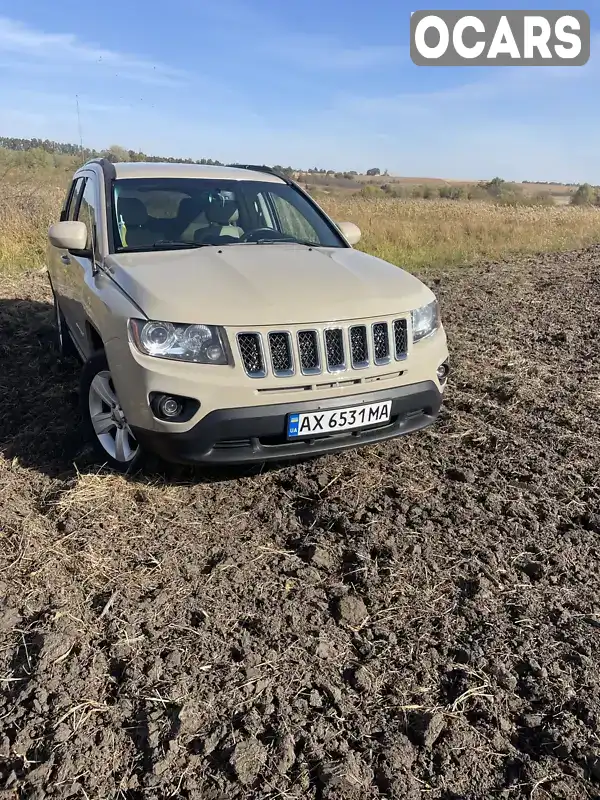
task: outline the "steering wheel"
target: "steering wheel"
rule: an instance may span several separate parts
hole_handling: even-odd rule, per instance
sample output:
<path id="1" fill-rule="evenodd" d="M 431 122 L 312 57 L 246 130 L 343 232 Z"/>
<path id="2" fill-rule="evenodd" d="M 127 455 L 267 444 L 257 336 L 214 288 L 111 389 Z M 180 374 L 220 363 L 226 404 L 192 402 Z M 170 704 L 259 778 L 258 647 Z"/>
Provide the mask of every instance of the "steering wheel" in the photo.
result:
<path id="1" fill-rule="evenodd" d="M 194 236 L 194 242 L 200 244 L 204 244 L 217 246 L 232 243 L 239 243 L 241 240 L 236 237 L 228 235 L 221 235 L 215 233 L 204 236 Z"/>
<path id="2" fill-rule="evenodd" d="M 262 228 L 257 228 L 247 232 L 241 237 L 240 241 L 245 242 L 255 242 L 262 239 L 271 240 L 285 240 L 294 241 L 294 238 L 271 228 L 264 227 Z"/>

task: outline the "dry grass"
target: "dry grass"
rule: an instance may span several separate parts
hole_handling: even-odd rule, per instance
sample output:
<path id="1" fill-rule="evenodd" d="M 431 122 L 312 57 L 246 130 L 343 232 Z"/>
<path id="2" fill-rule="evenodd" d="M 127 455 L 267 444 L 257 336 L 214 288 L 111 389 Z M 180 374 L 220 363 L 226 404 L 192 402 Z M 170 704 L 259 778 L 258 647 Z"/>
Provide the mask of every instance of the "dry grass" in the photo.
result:
<path id="1" fill-rule="evenodd" d="M 595 208 L 553 207 L 508 207 L 479 202 L 380 198 L 373 199 L 338 193 L 318 197 L 325 209 L 337 220 L 350 220 L 358 224 L 364 234 L 359 248 L 412 270 L 430 266 L 467 264 L 482 258 L 500 258 L 516 253 L 570 250 L 600 241 L 600 210 Z M 49 224 L 57 219 L 64 191 L 55 184 L 28 182 L 4 185 L 0 194 L 0 269 L 5 275 L 27 268 L 39 268 L 45 264 L 46 234 Z"/>
<path id="2" fill-rule="evenodd" d="M 39 268 L 45 264 L 46 252 L 46 236 L 49 225 L 57 220 L 65 190 L 53 186 L 30 184 L 0 185 L 0 272 L 9 273 L 28 268 Z"/>
<path id="3" fill-rule="evenodd" d="M 352 197 L 344 198 L 331 195 L 321 202 L 334 219 L 354 221 L 361 229 L 364 237 L 358 247 L 393 263 L 411 268 L 420 268 L 428 266 L 466 264 L 482 259 L 495 259 L 517 253 L 562 251 L 579 248 L 600 241 L 600 208 L 499 206 L 488 203 L 467 201 L 379 199 Z"/>

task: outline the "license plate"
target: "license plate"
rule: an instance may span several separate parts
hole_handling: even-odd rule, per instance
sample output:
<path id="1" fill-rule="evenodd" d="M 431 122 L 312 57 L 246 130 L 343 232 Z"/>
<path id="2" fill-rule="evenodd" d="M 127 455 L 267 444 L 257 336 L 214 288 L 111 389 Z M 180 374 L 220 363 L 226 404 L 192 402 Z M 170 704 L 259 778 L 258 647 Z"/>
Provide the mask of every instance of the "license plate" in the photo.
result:
<path id="1" fill-rule="evenodd" d="M 291 413 L 288 418 L 288 438 L 320 435 L 374 425 L 389 421 L 391 414 L 391 401 L 362 405 L 341 409 L 304 413 Z"/>

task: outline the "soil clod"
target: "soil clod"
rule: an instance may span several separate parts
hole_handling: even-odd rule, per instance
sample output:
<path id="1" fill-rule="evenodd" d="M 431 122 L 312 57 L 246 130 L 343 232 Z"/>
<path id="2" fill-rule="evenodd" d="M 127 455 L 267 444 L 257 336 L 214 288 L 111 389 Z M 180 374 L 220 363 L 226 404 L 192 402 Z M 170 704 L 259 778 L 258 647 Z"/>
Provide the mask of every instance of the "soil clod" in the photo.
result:
<path id="1" fill-rule="evenodd" d="M 230 758 L 229 762 L 235 773 L 239 781 L 244 785 L 250 785 L 255 781 L 266 761 L 267 755 L 265 747 L 256 739 L 247 739 L 237 743 Z"/>
<path id="2" fill-rule="evenodd" d="M 364 602 L 360 597 L 348 594 L 338 599 L 335 603 L 335 616 L 338 621 L 351 627 L 358 627 L 365 621 L 368 616 L 368 612 Z"/>

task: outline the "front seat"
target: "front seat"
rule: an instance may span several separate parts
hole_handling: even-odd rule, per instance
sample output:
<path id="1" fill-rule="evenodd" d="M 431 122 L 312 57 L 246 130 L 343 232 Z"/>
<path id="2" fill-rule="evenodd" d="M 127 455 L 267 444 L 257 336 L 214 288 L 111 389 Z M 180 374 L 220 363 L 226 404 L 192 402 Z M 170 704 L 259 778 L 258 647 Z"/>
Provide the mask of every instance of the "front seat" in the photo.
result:
<path id="1" fill-rule="evenodd" d="M 181 201 L 178 209 L 177 222 L 181 232 L 178 237 L 181 241 L 188 242 L 194 242 L 196 233 L 209 225 L 206 213 L 209 204 L 207 198 L 186 198 Z"/>
<path id="2" fill-rule="evenodd" d="M 208 206 L 205 212 L 208 222 L 208 226 L 197 231 L 194 237 L 195 243 L 213 243 L 218 244 L 220 239 L 224 237 L 235 239 L 240 239 L 244 233 L 243 229 L 235 224 L 239 217 L 239 211 L 235 202 L 231 200 L 213 200 Z"/>
<path id="3" fill-rule="evenodd" d="M 119 218 L 123 220 L 126 230 L 126 244 L 124 241 L 124 246 L 131 247 L 141 247 L 153 245 L 157 238 L 156 234 L 149 230 L 146 226 L 148 222 L 148 214 L 145 206 L 141 200 L 137 198 L 121 198 L 118 203 L 118 212 Z"/>

